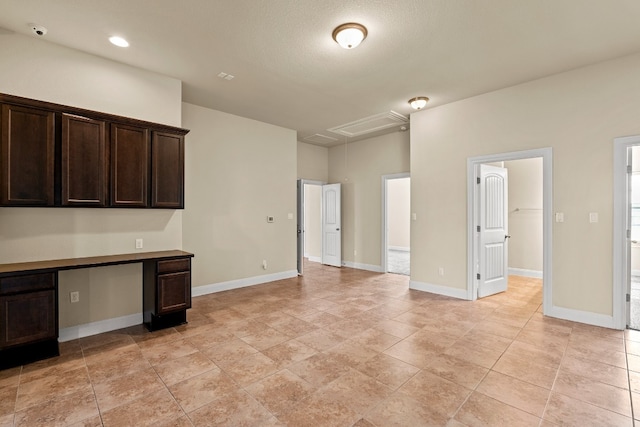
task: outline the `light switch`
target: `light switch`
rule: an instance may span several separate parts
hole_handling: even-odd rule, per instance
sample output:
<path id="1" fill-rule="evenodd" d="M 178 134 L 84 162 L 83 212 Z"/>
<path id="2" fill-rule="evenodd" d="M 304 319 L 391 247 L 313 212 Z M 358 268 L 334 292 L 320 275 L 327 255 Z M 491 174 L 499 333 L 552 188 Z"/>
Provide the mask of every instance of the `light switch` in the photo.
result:
<path id="1" fill-rule="evenodd" d="M 288 213 L 288 219 L 291 220 L 293 219 L 293 213 Z"/>
<path id="2" fill-rule="evenodd" d="M 555 221 L 558 223 L 560 223 L 564 222 L 564 213 L 562 212 L 559 212 L 555 213 Z"/>
<path id="3" fill-rule="evenodd" d="M 589 222 L 592 223 L 598 223 L 599 219 L 598 217 L 598 213 L 596 212 L 591 212 L 589 215 Z"/>

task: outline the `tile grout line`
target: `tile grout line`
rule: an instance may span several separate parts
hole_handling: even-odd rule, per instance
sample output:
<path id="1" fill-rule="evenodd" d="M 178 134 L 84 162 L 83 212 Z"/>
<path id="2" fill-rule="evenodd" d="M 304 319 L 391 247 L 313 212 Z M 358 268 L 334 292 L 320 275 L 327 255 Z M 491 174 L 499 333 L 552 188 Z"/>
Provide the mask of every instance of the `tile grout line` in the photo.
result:
<path id="1" fill-rule="evenodd" d="M 541 420 L 539 425 L 542 425 L 542 423 L 545 419 L 545 415 L 546 415 L 550 400 L 554 391 L 553 390 L 557 379 L 568 347 L 570 342 L 571 337 L 571 333 L 573 333 L 573 325 L 571 328 L 571 332 L 569 335 L 568 340 L 563 350 L 561 359 L 555 374 L 553 382 L 552 382 L 548 397 L 540 419 Z"/>
<path id="2" fill-rule="evenodd" d="M 625 352 L 625 359 L 627 375 L 627 379 L 629 394 L 631 413 L 632 425 L 636 426 L 635 425 L 635 420 L 633 400 L 631 383 L 630 376 L 630 372 L 628 356 L 627 345 L 627 339 L 626 334 L 623 334 L 623 340 Z"/>

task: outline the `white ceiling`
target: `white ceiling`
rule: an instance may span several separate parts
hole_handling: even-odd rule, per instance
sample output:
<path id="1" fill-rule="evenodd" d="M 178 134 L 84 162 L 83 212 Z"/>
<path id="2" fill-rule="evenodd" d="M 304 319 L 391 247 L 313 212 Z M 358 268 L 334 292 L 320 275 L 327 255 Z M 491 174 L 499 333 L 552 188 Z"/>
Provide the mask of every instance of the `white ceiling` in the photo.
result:
<path id="1" fill-rule="evenodd" d="M 183 83 L 183 101 L 297 130 L 299 141 L 316 133 L 343 141 L 345 137 L 327 130 L 369 116 L 393 111 L 408 116 L 412 111 L 407 102 L 413 96 L 429 96 L 428 108 L 608 59 L 640 52 L 640 0 L 171 0 L 0 0 L 0 27 L 35 37 L 27 24 L 36 23 L 48 28 L 45 40 L 180 79 Z M 369 37 L 355 50 L 343 50 L 331 38 L 332 29 L 345 22 L 358 22 L 368 27 Z M 125 49 L 111 45 L 106 37 L 116 34 L 127 38 L 132 46 Z M 236 76 L 231 81 L 216 77 L 220 71 Z"/>

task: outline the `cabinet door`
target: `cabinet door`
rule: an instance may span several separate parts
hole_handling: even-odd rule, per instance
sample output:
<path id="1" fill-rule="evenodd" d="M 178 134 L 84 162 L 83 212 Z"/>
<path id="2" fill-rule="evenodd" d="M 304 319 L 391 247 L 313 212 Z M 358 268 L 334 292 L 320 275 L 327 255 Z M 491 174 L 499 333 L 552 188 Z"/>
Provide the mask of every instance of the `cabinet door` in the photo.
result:
<path id="1" fill-rule="evenodd" d="M 184 136 L 163 132 L 153 132 L 152 143 L 152 178 L 151 182 L 152 194 L 152 207 L 165 208 L 184 208 Z"/>
<path id="2" fill-rule="evenodd" d="M 157 276 L 157 310 L 156 314 L 159 315 L 181 310 L 185 310 L 191 307 L 191 288 L 190 271 L 167 274 L 161 274 Z"/>
<path id="3" fill-rule="evenodd" d="M 3 104 L 2 111 L 0 146 L 0 204 L 18 206 L 50 206 L 54 204 L 54 178 L 55 128 L 54 113 L 32 108 Z"/>
<path id="4" fill-rule="evenodd" d="M 125 207 L 146 207 L 148 203 L 149 149 L 148 129 L 118 124 L 111 124 L 111 205 Z"/>
<path id="5" fill-rule="evenodd" d="M 62 114 L 62 205 L 99 206 L 105 206 L 107 195 L 107 167 L 105 122 L 78 116 Z"/>
<path id="6" fill-rule="evenodd" d="M 55 296 L 55 290 L 47 290 L 0 297 L 0 316 L 2 328 L 0 328 L 0 348 L 4 348 L 22 344 L 57 338 L 57 314 Z"/>

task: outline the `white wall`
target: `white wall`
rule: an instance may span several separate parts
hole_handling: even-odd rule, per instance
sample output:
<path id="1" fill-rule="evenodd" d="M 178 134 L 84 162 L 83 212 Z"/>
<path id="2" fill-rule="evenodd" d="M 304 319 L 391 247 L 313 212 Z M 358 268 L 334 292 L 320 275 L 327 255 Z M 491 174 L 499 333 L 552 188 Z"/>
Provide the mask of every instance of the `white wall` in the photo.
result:
<path id="1" fill-rule="evenodd" d="M 412 114 L 411 139 L 412 209 L 419 219 L 412 222 L 412 280 L 459 289 L 466 289 L 467 267 L 466 162 L 469 157 L 546 147 L 553 149 L 553 211 L 565 213 L 565 223 L 553 223 L 553 305 L 587 314 L 612 316 L 612 191 L 613 139 L 620 136 L 640 134 L 640 54 L 597 64 Z M 599 223 L 589 223 L 589 212 L 599 212 Z M 445 277 L 438 277 L 438 266 L 445 266 Z"/>
<path id="2" fill-rule="evenodd" d="M 192 265 L 192 283 L 196 294 L 276 279 L 280 275 L 291 276 L 296 274 L 296 180 L 297 160 L 295 131 L 189 104 L 183 103 L 183 125 L 190 130 L 185 157 L 186 206 L 183 215 L 183 241 L 185 250 L 196 253 Z M 267 223 L 266 216 L 274 216 L 275 222 Z M 262 267 L 263 259 L 267 261 L 267 270 Z"/>
<path id="3" fill-rule="evenodd" d="M 328 181 L 328 152 L 329 152 L 328 148 L 297 141 L 297 177 L 301 179 L 314 180 L 324 182 Z"/>
<path id="4" fill-rule="evenodd" d="M 30 37 L 13 34 L 1 34 L 0 39 L 0 92 L 177 126 L 181 125 L 181 81 L 96 57 Z M 182 248 L 182 212 L 170 210 L 100 209 L 65 208 L 0 208 L 0 263 L 14 262 L 135 252 L 135 238 L 144 238 L 144 251 Z M 61 328 L 141 313 L 141 265 L 133 265 L 60 272 L 60 324 Z M 69 304 L 68 292 L 72 290 L 80 290 L 80 303 Z M 187 151 L 190 142 L 187 135 Z"/>
<path id="5" fill-rule="evenodd" d="M 355 142 L 329 148 L 329 182 L 342 184 L 342 254 L 345 265 L 382 272 L 381 256 L 382 252 L 382 175 L 409 172 L 409 132 L 395 132 L 389 134 Z"/>

